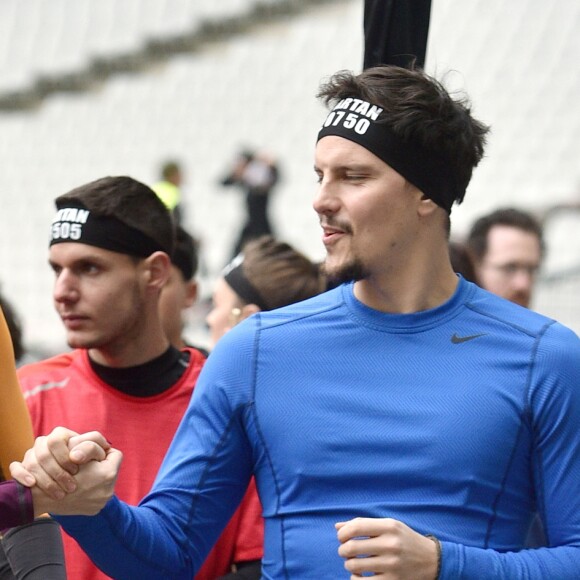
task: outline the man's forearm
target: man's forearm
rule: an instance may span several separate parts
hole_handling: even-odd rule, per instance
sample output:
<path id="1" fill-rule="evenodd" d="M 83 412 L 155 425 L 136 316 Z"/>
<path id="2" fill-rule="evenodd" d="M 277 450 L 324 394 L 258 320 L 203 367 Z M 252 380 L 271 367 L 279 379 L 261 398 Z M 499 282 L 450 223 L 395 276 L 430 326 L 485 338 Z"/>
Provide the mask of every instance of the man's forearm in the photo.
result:
<path id="1" fill-rule="evenodd" d="M 166 577 L 175 580 L 191 580 L 195 572 L 188 553 L 184 548 L 186 543 L 183 537 L 176 543 L 160 522 L 158 511 L 127 505 L 114 497 L 97 516 L 54 516 L 66 532 L 73 537 L 96 565 L 108 575 L 117 578 L 126 578 L 144 580 L 155 580 Z"/>
<path id="2" fill-rule="evenodd" d="M 450 580 L 455 578 L 476 579 L 480 578 L 483 570 L 488 578 L 529 578 L 535 580 L 559 580 L 563 578 L 577 578 L 580 568 L 580 547 L 576 545 L 565 545 L 537 550 L 533 549 L 514 552 L 501 553 L 493 550 L 471 547 L 445 541 L 441 542 L 442 552 L 440 580 Z"/>

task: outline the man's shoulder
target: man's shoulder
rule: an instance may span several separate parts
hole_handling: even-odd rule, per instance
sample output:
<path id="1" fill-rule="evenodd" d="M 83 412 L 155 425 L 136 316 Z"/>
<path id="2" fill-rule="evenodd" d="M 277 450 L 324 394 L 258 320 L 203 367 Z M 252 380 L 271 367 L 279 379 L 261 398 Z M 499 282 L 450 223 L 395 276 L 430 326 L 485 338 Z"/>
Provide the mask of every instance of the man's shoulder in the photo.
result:
<path id="1" fill-rule="evenodd" d="M 249 361 L 254 353 L 260 337 L 267 337 L 270 345 L 272 340 L 284 341 L 299 338 L 311 329 L 314 324 L 318 328 L 324 327 L 320 323 L 327 314 L 335 310 L 342 302 L 341 295 L 336 294 L 336 289 L 316 296 L 307 300 L 273 310 L 260 312 L 251 316 L 229 330 L 217 343 L 208 360 L 212 362 L 212 368 L 218 358 L 221 365 L 229 365 L 232 361 L 231 352 L 236 351 L 242 359 Z"/>
<path id="2" fill-rule="evenodd" d="M 556 320 L 541 313 L 514 303 L 480 288 L 476 287 L 475 291 L 465 305 L 474 312 L 486 317 L 491 322 L 495 321 L 499 325 L 516 333 L 527 335 L 532 338 L 537 338 L 547 333 L 554 338 L 567 341 L 577 339 L 576 334 L 572 330 Z"/>
<path id="3" fill-rule="evenodd" d="M 187 383 L 191 383 L 195 384 L 200 373 L 207 360 L 209 354 L 205 349 L 201 349 L 190 345 L 188 345 L 182 349 L 182 353 L 187 353 L 187 358 L 181 360 L 187 365 L 186 370 L 182 378 L 185 378 Z"/>
<path id="4" fill-rule="evenodd" d="M 77 367 L 82 364 L 85 359 L 83 355 L 84 351 L 78 350 L 59 354 L 49 358 L 24 365 L 17 370 L 19 380 L 23 386 L 36 382 L 40 382 L 44 380 L 54 380 L 62 376 L 69 375 L 72 367 Z"/>
<path id="5" fill-rule="evenodd" d="M 291 324 L 309 318 L 320 318 L 335 310 L 344 304 L 343 296 L 341 286 L 302 301 L 273 310 L 259 313 L 262 328 L 274 327 Z"/>

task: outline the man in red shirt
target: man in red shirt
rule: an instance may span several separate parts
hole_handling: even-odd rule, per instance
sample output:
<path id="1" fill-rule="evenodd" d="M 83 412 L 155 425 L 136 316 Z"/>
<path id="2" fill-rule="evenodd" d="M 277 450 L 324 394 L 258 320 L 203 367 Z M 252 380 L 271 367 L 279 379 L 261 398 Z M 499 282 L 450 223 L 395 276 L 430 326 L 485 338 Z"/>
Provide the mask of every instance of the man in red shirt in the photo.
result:
<path id="1" fill-rule="evenodd" d="M 179 349 L 171 345 L 163 329 L 159 313 L 159 297 L 170 273 L 175 237 L 173 221 L 164 205 L 150 188 L 128 177 L 106 177 L 79 187 L 56 199 L 57 214 L 52 224 L 49 261 L 55 275 L 53 295 L 55 307 L 64 324 L 71 351 L 21 368 L 19 378 L 28 406 L 36 435 L 48 434 L 55 426 L 66 425 L 79 431 L 98 430 L 117 445 L 135 453 L 128 453 L 117 482 L 119 493 L 127 503 L 136 504 L 149 490 L 188 403 L 206 356 L 192 346 Z M 241 515 L 237 512 L 196 578 L 210 580 L 229 573 L 239 554 L 251 562 L 261 559 L 261 542 L 254 542 L 253 531 L 240 528 Z M 87 580 L 108 578 L 94 565 L 71 538 L 64 536 L 68 578 Z M 147 450 L 147 461 L 140 460 L 142 448 Z"/>

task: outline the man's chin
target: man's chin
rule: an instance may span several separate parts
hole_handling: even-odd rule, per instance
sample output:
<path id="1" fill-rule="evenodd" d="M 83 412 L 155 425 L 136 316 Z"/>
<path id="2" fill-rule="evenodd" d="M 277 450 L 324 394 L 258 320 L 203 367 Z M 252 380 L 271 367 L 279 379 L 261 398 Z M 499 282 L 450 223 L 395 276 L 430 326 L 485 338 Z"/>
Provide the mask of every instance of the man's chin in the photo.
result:
<path id="1" fill-rule="evenodd" d="M 67 343 L 70 348 L 75 349 L 87 349 L 92 348 L 96 345 L 94 343 L 95 341 L 86 336 L 82 336 L 76 333 L 69 333 L 67 336 Z"/>
<path id="2" fill-rule="evenodd" d="M 334 265 L 332 261 L 327 259 L 322 266 L 322 271 L 331 286 L 336 286 L 340 284 L 363 279 L 367 277 L 366 271 L 360 262 L 356 261 L 348 263 Z"/>

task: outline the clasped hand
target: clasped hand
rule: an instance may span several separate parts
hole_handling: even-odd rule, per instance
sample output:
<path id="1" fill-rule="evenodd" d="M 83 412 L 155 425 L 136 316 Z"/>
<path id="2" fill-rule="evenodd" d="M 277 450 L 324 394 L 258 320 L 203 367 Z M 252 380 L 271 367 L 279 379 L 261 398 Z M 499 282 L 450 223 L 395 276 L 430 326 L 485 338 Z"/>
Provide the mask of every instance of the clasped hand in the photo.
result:
<path id="1" fill-rule="evenodd" d="M 122 452 L 111 447 L 103 435 L 95 431 L 81 434 L 62 427 L 57 427 L 49 435 L 38 437 L 33 447 L 27 451 L 22 462 L 13 462 L 10 467 L 12 477 L 32 490 L 35 516 L 48 512 L 61 515 L 93 515 L 99 512 L 113 495 L 115 483 L 122 460 Z"/>

